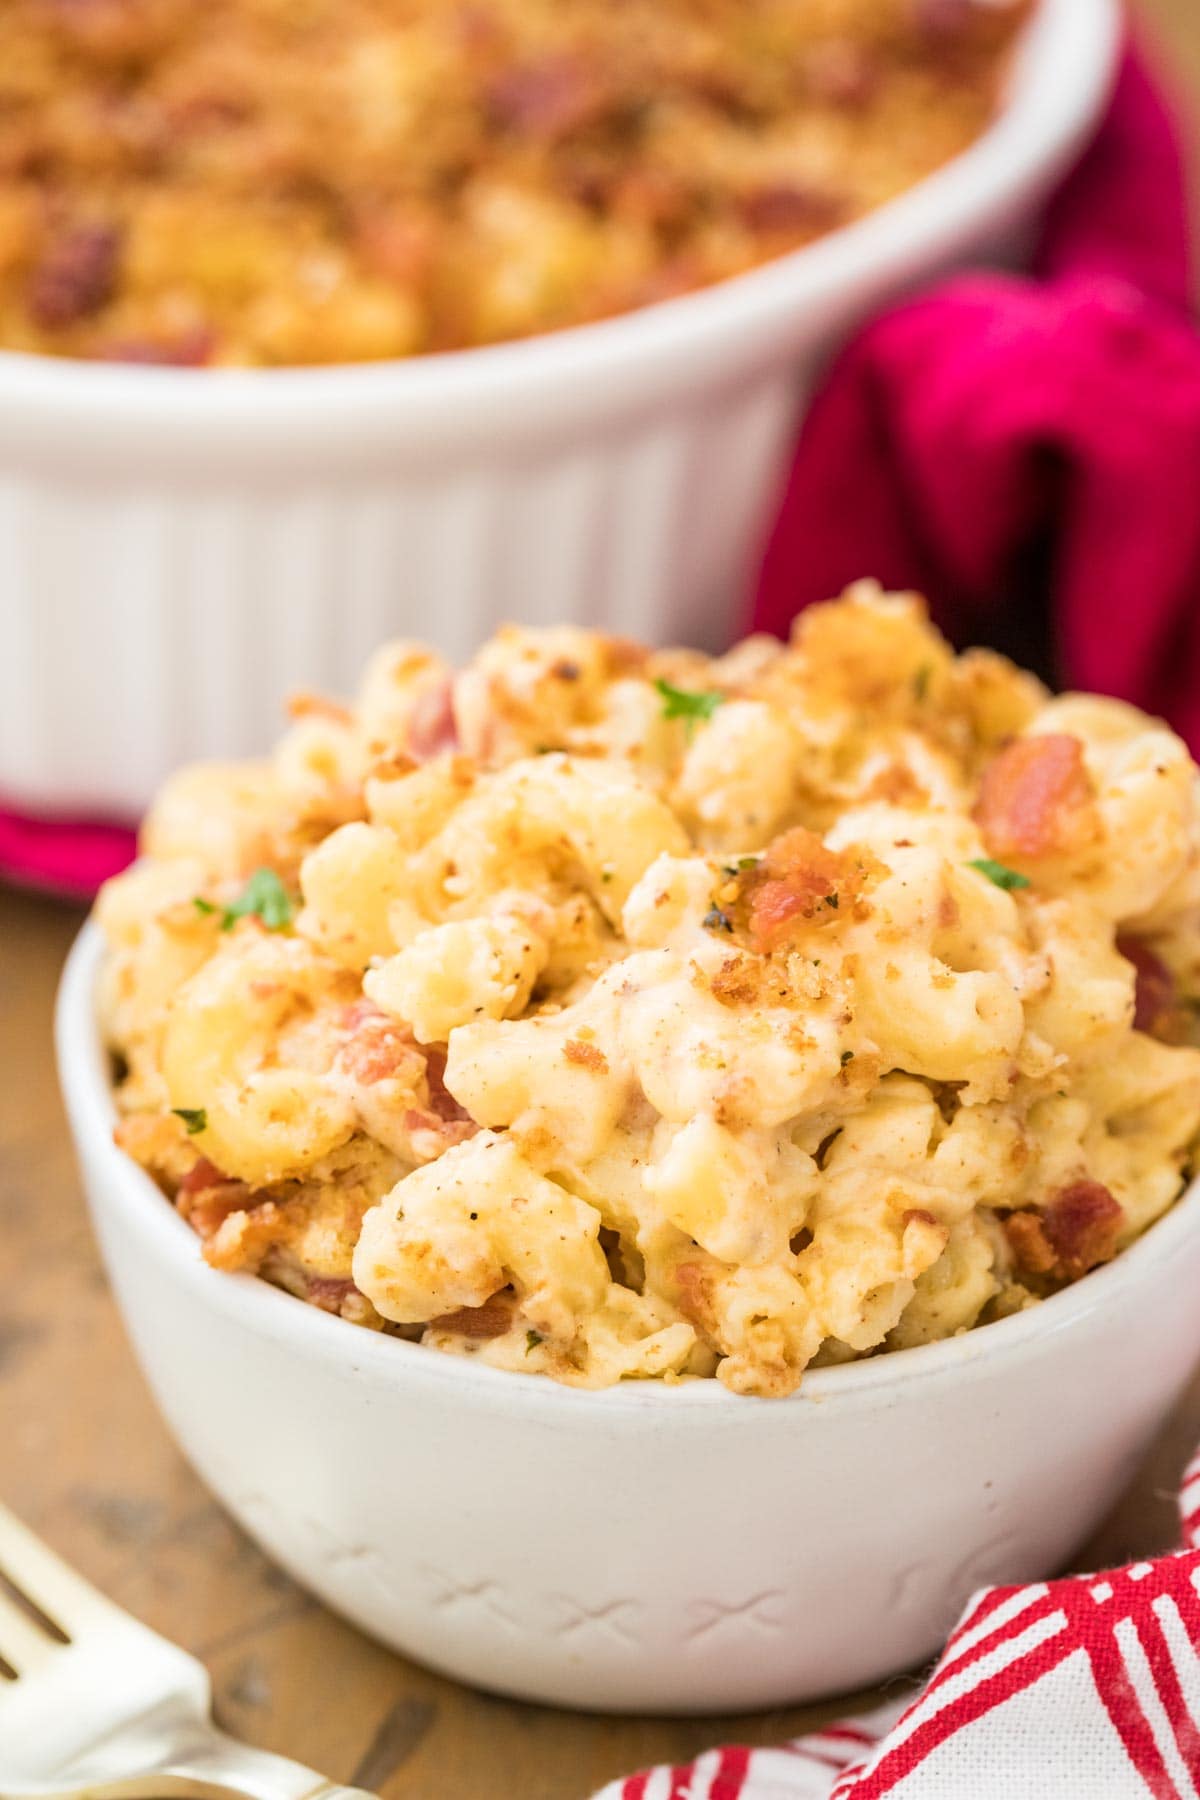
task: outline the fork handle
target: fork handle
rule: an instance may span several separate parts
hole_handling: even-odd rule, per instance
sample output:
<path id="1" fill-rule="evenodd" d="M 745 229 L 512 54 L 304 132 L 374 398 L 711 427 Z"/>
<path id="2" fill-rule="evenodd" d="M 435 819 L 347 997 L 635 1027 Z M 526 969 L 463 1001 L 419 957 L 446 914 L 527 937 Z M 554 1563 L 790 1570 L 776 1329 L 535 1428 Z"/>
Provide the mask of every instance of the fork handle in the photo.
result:
<path id="1" fill-rule="evenodd" d="M 127 1760 L 130 1747 L 127 1737 L 114 1747 L 121 1754 L 123 1773 L 106 1779 L 104 1770 L 96 1767 L 84 1789 L 64 1790 L 58 1800 L 63 1800 L 132 1800 L 378 1800 L 365 1790 L 335 1784 L 296 1761 L 239 1743 L 208 1723 L 183 1742 L 176 1738 L 171 1748 L 156 1755 L 149 1744 L 150 1758 L 133 1773 Z"/>

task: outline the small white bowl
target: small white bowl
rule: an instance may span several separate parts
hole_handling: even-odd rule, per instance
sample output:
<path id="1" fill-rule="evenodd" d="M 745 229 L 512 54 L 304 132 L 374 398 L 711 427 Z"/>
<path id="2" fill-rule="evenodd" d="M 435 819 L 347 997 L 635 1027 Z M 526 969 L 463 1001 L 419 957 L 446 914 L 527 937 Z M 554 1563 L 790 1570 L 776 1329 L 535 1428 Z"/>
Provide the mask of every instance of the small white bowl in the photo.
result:
<path id="1" fill-rule="evenodd" d="M 297 685 L 349 690 L 370 651 L 389 634 L 426 637 L 460 662 L 505 618 L 540 624 L 570 619 L 638 637 L 715 645 L 732 634 L 735 609 L 784 473 L 793 431 L 818 372 L 868 310 L 942 271 L 1014 243 L 1094 121 L 1109 88 L 1120 32 L 1117 0 L 1043 0 L 1015 64 L 1009 99 L 998 121 L 962 156 L 888 206 L 807 248 L 708 290 L 598 324 L 498 347 L 359 367 L 264 371 L 194 371 L 110 366 L 0 353 L 0 797 L 23 807 L 135 817 L 169 770 L 195 757 L 255 754 L 272 740 L 283 696 Z"/>
<path id="2" fill-rule="evenodd" d="M 1046 1576 L 1062 1566 L 1118 1496 L 1200 1356 L 1200 1183 L 1122 1257 L 1035 1309 L 953 1340 L 807 1375 L 797 1396 L 778 1402 L 733 1397 L 715 1382 L 629 1384 L 596 1394 L 494 1369 L 350 1326 L 249 1277 L 215 1273 L 203 1263 L 199 1243 L 146 1175 L 113 1145 L 114 1107 L 93 1005 L 101 937 L 88 925 L 70 956 L 60 995 L 56 1028 L 61 1079 L 98 1236 L 128 1330 L 169 1427 L 198 1472 L 266 1552 L 335 1609 L 397 1650 L 465 1681 L 519 1697 L 582 1708 L 628 1712 L 724 1712 L 781 1705 L 867 1685 L 932 1655 L 974 1588 Z"/>

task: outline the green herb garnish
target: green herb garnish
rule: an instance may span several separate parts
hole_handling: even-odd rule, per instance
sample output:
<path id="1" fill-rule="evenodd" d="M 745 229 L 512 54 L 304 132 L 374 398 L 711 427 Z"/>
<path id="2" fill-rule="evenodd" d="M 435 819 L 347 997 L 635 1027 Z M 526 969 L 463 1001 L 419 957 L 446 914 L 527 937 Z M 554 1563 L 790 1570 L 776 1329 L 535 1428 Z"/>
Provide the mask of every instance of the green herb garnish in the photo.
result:
<path id="1" fill-rule="evenodd" d="M 840 1060 L 843 1068 L 853 1059 L 855 1053 L 851 1050 L 846 1050 L 841 1053 Z"/>
<path id="2" fill-rule="evenodd" d="M 923 702 L 926 696 L 932 671 L 931 665 L 923 664 L 915 673 L 912 684 L 914 697 L 918 703 Z"/>
<path id="3" fill-rule="evenodd" d="M 730 863 L 722 865 L 723 873 L 731 879 L 759 865 L 762 858 L 758 855 L 745 855 Z"/>
<path id="4" fill-rule="evenodd" d="M 526 1345 L 527 1343 L 526 1355 L 528 1356 L 532 1350 L 544 1341 L 542 1335 L 533 1330 L 528 1330 L 526 1334 Z"/>
<path id="5" fill-rule="evenodd" d="M 836 891 L 824 896 L 824 904 L 832 909 L 837 910 L 839 906 L 839 897 Z"/>
<path id="6" fill-rule="evenodd" d="M 251 874 L 241 892 L 231 903 L 221 908 L 200 896 L 194 897 L 193 904 L 200 913 L 221 912 L 220 930 L 228 932 L 240 918 L 256 916 L 269 931 L 283 931 L 291 925 L 296 907 L 278 875 L 269 867 L 260 867 Z"/>
<path id="7" fill-rule="evenodd" d="M 194 1136 L 204 1131 L 207 1127 L 207 1114 L 204 1108 L 191 1109 L 187 1108 L 172 1108 L 173 1113 L 181 1119 L 189 1136 Z"/>
<path id="8" fill-rule="evenodd" d="M 705 916 L 702 922 L 705 928 L 711 930 L 720 930 L 732 935 L 734 928 L 733 923 L 730 917 L 718 907 L 714 905 Z"/>
<path id="9" fill-rule="evenodd" d="M 665 720 L 681 719 L 685 721 L 687 733 L 690 737 L 697 723 L 710 721 L 718 707 L 725 702 L 727 696 L 715 690 L 699 691 L 681 689 L 658 677 L 653 684 L 664 702 L 662 715 Z"/>
<path id="10" fill-rule="evenodd" d="M 1006 891 L 1014 891 L 1029 888 L 1031 884 L 1029 878 L 990 858 L 971 859 L 968 865 L 983 875 L 999 888 Z"/>

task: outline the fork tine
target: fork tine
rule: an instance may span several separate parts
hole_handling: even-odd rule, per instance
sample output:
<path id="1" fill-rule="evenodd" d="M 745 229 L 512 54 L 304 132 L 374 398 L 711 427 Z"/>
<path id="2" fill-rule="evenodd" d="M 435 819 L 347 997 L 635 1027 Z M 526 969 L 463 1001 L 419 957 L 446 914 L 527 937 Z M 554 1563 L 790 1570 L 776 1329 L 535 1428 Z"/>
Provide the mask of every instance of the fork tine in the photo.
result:
<path id="1" fill-rule="evenodd" d="M 31 1620 L 19 1606 L 0 1589 L 0 1657 L 15 1670 L 18 1677 L 28 1674 L 57 1646 L 55 1640 Z M 7 1683 L 0 1680 L 0 1705 L 2 1705 L 4 1689 Z"/>
<path id="2" fill-rule="evenodd" d="M 90 1623 L 111 1615 L 118 1609 L 55 1554 L 8 1510 L 0 1503 L 0 1572 L 70 1638 L 75 1636 Z M 6 1606 L 29 1625 L 11 1601 Z"/>

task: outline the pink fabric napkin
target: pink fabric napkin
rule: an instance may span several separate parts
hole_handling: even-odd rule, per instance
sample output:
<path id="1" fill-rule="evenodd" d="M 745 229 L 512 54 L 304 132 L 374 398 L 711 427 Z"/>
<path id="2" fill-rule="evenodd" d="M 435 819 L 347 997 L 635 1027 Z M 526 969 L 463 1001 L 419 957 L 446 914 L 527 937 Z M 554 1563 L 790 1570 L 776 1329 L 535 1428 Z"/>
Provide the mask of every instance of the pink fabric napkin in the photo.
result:
<path id="1" fill-rule="evenodd" d="M 1138 59 L 1129 55 L 1100 134 L 1049 207 L 1033 276 L 977 273 L 956 278 L 871 323 L 836 363 L 802 430 L 786 496 L 761 568 L 753 610 L 755 627 L 784 634 L 796 612 L 862 576 L 923 591 L 950 637 L 1023 649 L 1012 622 L 1031 563 L 1042 572 L 1055 671 L 1063 684 L 1115 694 L 1167 718 L 1200 752 L 1200 338 L 1190 313 L 1187 220 L 1178 140 L 1171 119 Z"/>
<path id="2" fill-rule="evenodd" d="M 15 811 L 0 809 L 0 877 L 71 898 L 90 899 L 104 880 L 128 865 L 136 853 L 135 833 L 129 828 L 86 821 L 34 819 Z"/>
<path id="3" fill-rule="evenodd" d="M 607 1786 L 595 1800 L 1118 1800 L 1196 1800 L 1200 1790 L 1200 1453 L 1185 1473 L 1180 1499 L 1185 1548 L 1171 1555 L 1099 1574 L 982 1591 L 973 1598 L 923 1690 L 913 1698 L 772 1749 L 726 1746 L 706 1753 L 693 1764 L 648 1770 Z"/>

